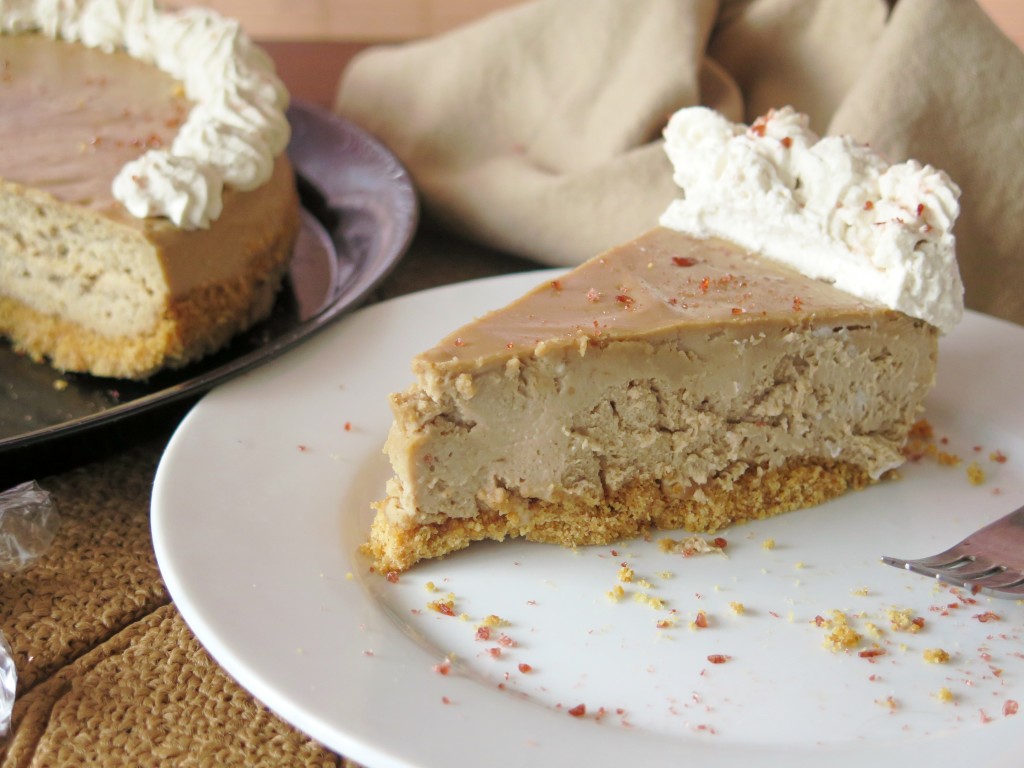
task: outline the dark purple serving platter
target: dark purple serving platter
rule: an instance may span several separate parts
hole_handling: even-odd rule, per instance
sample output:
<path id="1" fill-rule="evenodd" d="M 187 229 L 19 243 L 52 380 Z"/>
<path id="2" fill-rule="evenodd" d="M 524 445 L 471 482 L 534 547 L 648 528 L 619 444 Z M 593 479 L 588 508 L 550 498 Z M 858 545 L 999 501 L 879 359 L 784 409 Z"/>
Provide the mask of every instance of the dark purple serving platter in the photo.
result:
<path id="1" fill-rule="evenodd" d="M 296 171 L 303 208 L 303 224 L 290 271 L 270 319 L 237 338 L 222 352 L 178 371 L 161 372 L 145 382 L 131 382 L 59 372 L 14 353 L 6 342 L 0 340 L 0 467 L 26 449 L 37 451 L 49 442 L 145 414 L 161 406 L 197 397 L 216 385 L 272 359 L 359 305 L 405 254 L 419 220 L 417 203 L 410 177 L 391 152 L 361 128 L 319 107 L 295 102 L 288 111 L 293 133 L 288 151 Z"/>

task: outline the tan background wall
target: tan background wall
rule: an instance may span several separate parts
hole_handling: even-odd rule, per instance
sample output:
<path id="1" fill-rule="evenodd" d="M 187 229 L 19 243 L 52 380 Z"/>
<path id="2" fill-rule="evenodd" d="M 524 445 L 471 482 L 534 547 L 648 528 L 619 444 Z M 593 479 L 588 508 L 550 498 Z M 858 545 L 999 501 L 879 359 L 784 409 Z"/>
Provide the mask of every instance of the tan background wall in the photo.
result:
<path id="1" fill-rule="evenodd" d="M 295 41 L 300 40 L 365 42 L 409 39 L 435 34 L 504 7 L 516 4 L 524 0 L 168 0 L 167 5 L 205 4 L 231 17 L 240 19 L 251 36 L 263 40 Z M 1017 44 L 1024 48 L 1024 0 L 978 0 L 981 4 Z"/>
<path id="2" fill-rule="evenodd" d="M 344 67 L 358 51 L 374 43 L 403 41 L 437 34 L 475 19 L 527 0 L 164 0 L 165 6 L 206 5 L 241 21 L 247 32 L 264 46 L 276 62 L 278 72 L 295 98 L 329 107 L 333 102 L 336 87 Z M 1024 48 L 1024 0 L 977 0 L 1016 44 Z"/>
<path id="3" fill-rule="evenodd" d="M 252 37 L 263 40 L 376 42 L 403 40 L 432 35 L 454 27 L 498 9 L 513 5 L 523 0 L 167 0 L 166 6 L 207 5 L 230 17 L 239 19 Z"/>

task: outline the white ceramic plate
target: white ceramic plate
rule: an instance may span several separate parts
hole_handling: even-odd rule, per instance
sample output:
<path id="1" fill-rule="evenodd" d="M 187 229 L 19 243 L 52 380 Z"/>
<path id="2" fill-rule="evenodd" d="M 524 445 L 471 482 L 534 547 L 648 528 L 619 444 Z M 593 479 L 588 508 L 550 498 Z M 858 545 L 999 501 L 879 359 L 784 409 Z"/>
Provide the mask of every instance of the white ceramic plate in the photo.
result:
<path id="1" fill-rule="evenodd" d="M 517 542 L 478 545 L 442 561 L 423 563 L 393 583 L 371 572 L 359 550 L 390 469 L 380 451 L 391 419 L 385 395 L 409 384 L 408 360 L 456 325 L 513 297 L 552 273 L 532 273 L 436 289 L 361 310 L 279 359 L 212 392 L 186 417 L 160 464 L 153 496 L 153 531 L 159 564 L 177 606 L 202 643 L 239 682 L 288 721 L 338 751 L 373 768 L 606 764 L 748 766 L 855 766 L 914 763 L 1018 766 L 1024 749 L 1024 712 L 1013 716 L 1013 702 L 1024 700 L 1024 606 L 1017 602 L 965 595 L 879 563 L 880 555 L 922 556 L 939 550 L 1024 502 L 1024 329 L 972 313 L 941 345 L 940 383 L 927 403 L 939 450 L 962 457 L 960 466 L 944 466 L 932 456 L 906 466 L 901 477 L 820 507 L 727 531 L 728 555 L 681 556 L 662 552 L 657 539 L 576 550 Z M 832 652 L 822 645 L 828 631 L 814 621 L 840 609 L 865 639 L 855 651 Z M 888 612 L 896 608 L 925 621 L 918 633 L 891 630 Z M 490 614 L 508 622 L 480 641 L 476 626 Z M 965 470 L 972 461 L 986 474 L 983 484 L 971 485 Z M 928 649 L 944 649 L 952 658 L 943 665 L 924 660 Z M 451 594 L 455 618 L 428 608 Z M 623 562 L 636 572 L 632 583 L 618 581 Z M 619 583 L 626 593 L 617 603 L 605 595 Z M 877 641 L 884 656 L 859 655 Z M 691 627 L 702 609 L 710 626 Z M 936 697 L 943 687 L 953 693 L 951 703 Z"/>

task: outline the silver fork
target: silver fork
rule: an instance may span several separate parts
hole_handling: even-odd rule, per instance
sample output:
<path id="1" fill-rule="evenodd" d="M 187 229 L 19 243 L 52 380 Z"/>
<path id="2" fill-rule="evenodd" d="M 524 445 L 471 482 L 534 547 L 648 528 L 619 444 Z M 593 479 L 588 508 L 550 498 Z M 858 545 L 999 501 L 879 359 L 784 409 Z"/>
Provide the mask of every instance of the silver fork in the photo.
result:
<path id="1" fill-rule="evenodd" d="M 976 531 L 954 546 L 939 554 L 919 559 L 902 559 L 884 555 L 881 561 L 892 566 L 935 578 L 943 582 L 966 588 L 973 593 L 984 592 L 998 597 L 1017 598 L 1024 596 L 1024 506 Z"/>

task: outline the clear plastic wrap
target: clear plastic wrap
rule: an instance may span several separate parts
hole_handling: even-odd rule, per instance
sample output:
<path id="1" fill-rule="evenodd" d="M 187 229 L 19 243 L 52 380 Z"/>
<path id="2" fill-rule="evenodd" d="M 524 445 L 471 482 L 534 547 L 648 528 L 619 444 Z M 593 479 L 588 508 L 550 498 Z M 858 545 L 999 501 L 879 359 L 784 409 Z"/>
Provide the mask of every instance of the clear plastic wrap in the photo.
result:
<path id="1" fill-rule="evenodd" d="M 0 738 L 5 737 L 9 731 L 16 691 L 17 675 L 12 651 L 2 631 L 0 631 Z"/>
<path id="2" fill-rule="evenodd" d="M 59 516 L 51 496 L 33 480 L 0 492 L 0 571 L 15 571 L 23 569 L 34 559 L 49 549 L 59 526 Z"/>
<path id="3" fill-rule="evenodd" d="M 0 492 L 0 571 L 20 571 L 50 548 L 59 526 L 59 516 L 51 496 L 33 480 Z M 12 650 L 2 630 L 0 630 L 0 738 L 9 731 L 16 691 L 17 673 Z"/>

